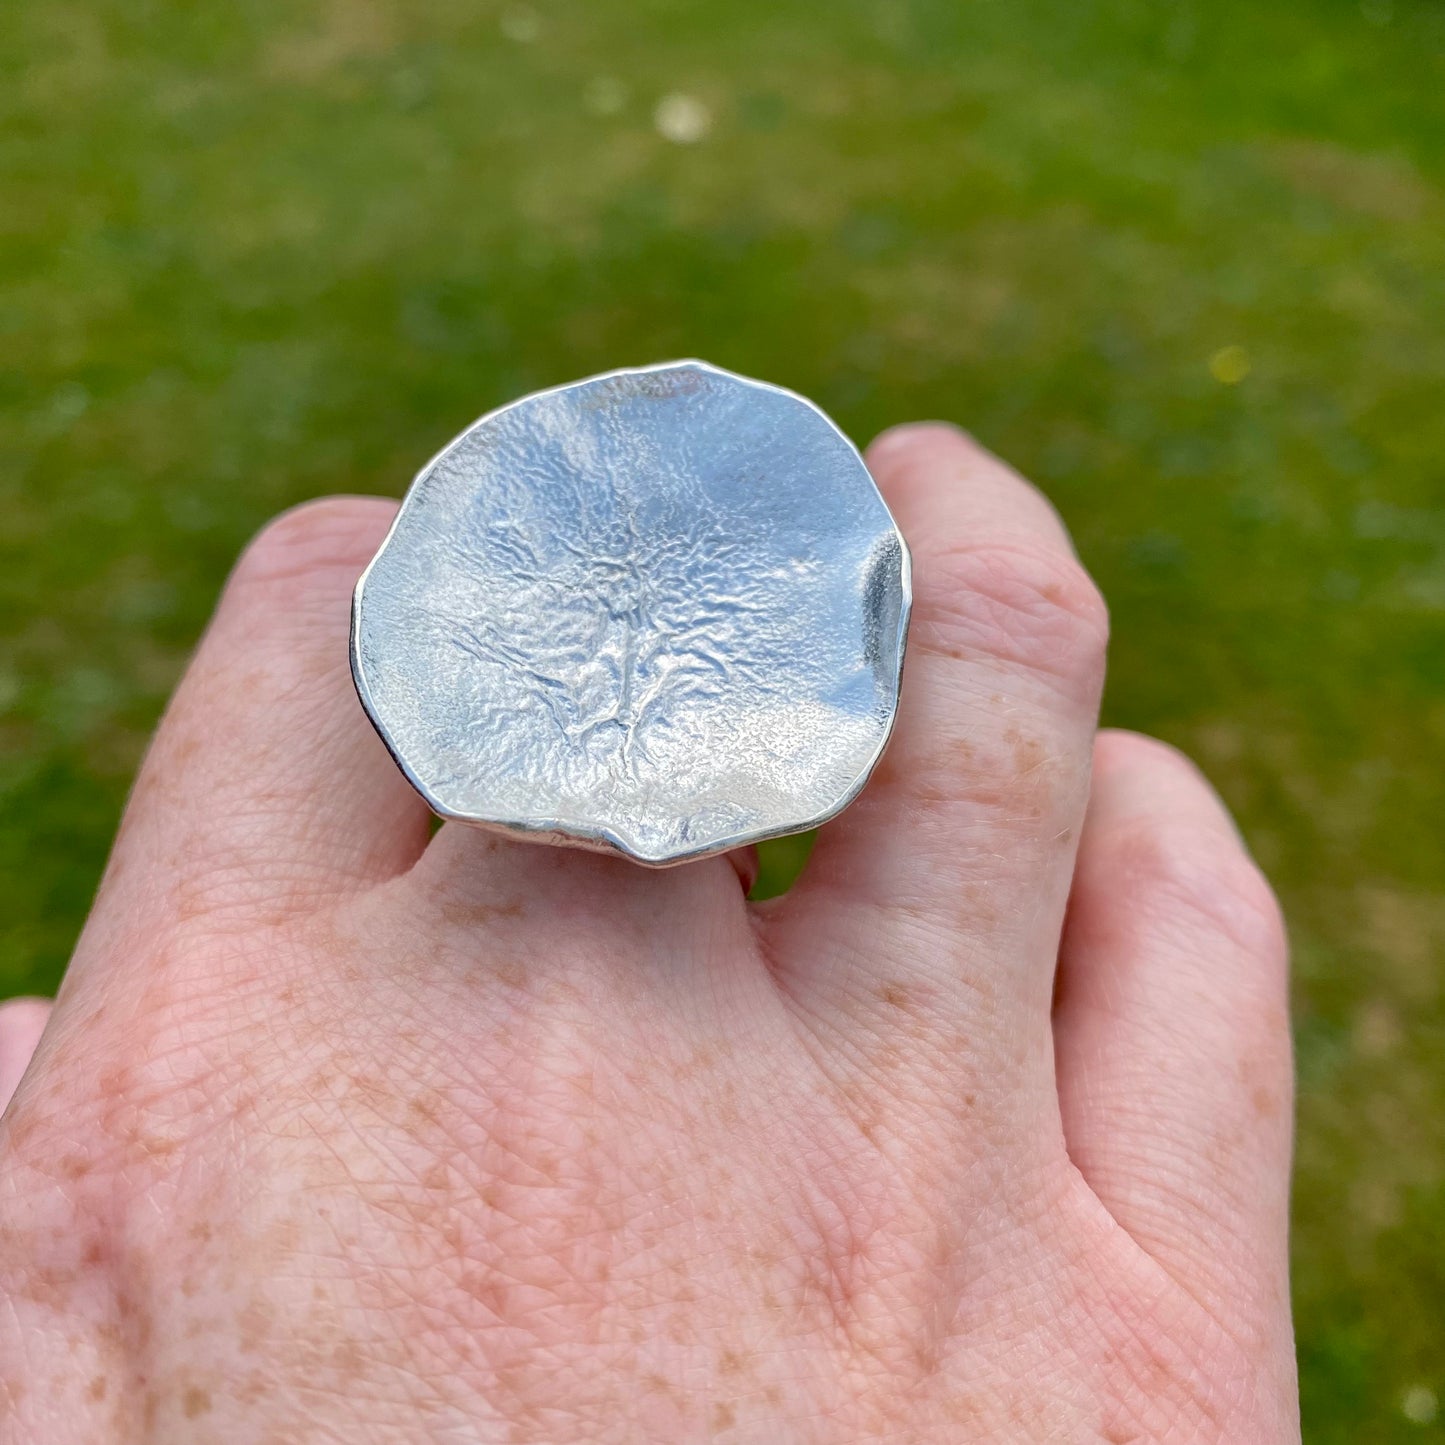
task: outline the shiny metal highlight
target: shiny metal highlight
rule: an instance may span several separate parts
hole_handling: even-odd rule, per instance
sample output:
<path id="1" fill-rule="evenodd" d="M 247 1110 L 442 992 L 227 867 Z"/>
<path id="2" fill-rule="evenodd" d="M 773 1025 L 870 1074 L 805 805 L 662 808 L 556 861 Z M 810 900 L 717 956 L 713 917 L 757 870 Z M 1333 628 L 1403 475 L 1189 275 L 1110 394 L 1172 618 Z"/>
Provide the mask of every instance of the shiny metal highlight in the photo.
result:
<path id="1" fill-rule="evenodd" d="M 439 816 L 544 841 L 619 852 L 639 863 L 663 867 L 824 823 L 856 797 L 884 749 L 895 717 L 911 599 L 909 552 L 857 450 L 820 409 L 795 393 L 694 360 L 617 371 L 524 397 L 483 417 L 427 464 L 410 487 L 391 531 L 355 588 L 351 643 L 352 672 L 363 706 L 407 777 Z"/>

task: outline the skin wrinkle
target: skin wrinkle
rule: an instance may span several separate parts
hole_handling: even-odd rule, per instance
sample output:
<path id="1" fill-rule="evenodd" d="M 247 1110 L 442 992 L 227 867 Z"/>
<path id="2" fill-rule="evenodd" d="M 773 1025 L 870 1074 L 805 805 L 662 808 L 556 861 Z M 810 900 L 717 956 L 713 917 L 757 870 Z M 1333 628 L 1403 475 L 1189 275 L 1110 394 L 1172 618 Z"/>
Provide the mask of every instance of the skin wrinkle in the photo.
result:
<path id="1" fill-rule="evenodd" d="M 1029 751 L 1028 764 L 1033 765 L 1046 756 L 1078 772 L 1078 760 L 1060 738 L 1026 732 L 1019 722 L 1027 720 L 1038 729 L 1039 719 L 1028 719 L 1027 712 L 987 693 L 991 680 L 985 675 L 964 682 L 953 677 L 954 668 L 927 656 L 918 662 L 918 671 L 927 668 L 938 677 L 937 690 L 947 686 L 948 707 L 919 732 L 918 746 L 910 751 L 906 774 L 892 769 L 883 773 L 880 787 L 865 804 L 878 802 L 880 793 L 902 792 L 912 801 L 937 804 L 968 803 L 996 808 L 1006 814 L 1022 800 L 1043 801 L 1050 795 L 1027 776 L 1020 776 L 1020 744 Z M 915 687 L 929 686 L 932 676 L 914 682 Z"/>
<path id="2" fill-rule="evenodd" d="M 1194 1432 L 1207 1438 L 1229 1438 L 1225 1430 L 1230 1401 L 1215 1399 L 1213 1391 L 1201 1391 L 1197 1371 L 1186 1353 L 1173 1344 L 1170 1333 L 1157 1331 L 1152 1320 L 1142 1327 L 1117 1308 L 1123 1317 L 1123 1332 L 1112 1322 L 1108 1325 L 1110 1342 L 1109 1364 L 1135 1387 L 1134 1391 L 1120 1390 L 1118 1394 L 1149 1402 L 1149 1412 L 1120 1412 L 1145 1435 Z M 1196 1343 L 1202 1355 L 1218 1355 L 1221 1343 L 1234 1343 L 1215 1339 L 1217 1328 L 1208 1316 L 1191 1326 L 1192 1332 L 1204 1335 Z"/>
<path id="3" fill-rule="evenodd" d="M 1217 1341 L 1206 1346 L 1201 1342 L 1196 1352 L 1214 1359 L 1220 1374 L 1246 1382 L 1253 1379 L 1257 1371 L 1257 1362 L 1272 1345 L 1267 1332 L 1260 1331 L 1252 1336 L 1240 1334 L 1239 1327 L 1222 1323 L 1236 1314 L 1237 1292 L 1216 1293 L 1207 1288 L 1195 1287 L 1186 1293 L 1201 1322 L 1199 1327 L 1227 1344 L 1226 1349 Z M 1165 1269 L 1145 1241 L 1135 1241 L 1136 1246 L 1159 1270 L 1172 1290 L 1181 1287 L 1174 1271 Z M 1141 1386 L 1147 1385 L 1148 1381 L 1135 1376 L 1134 1383 Z M 1216 1415 L 1210 1423 L 1220 1427 L 1223 1423 Z M 1217 1438 L 1231 1438 L 1222 1429 Z M 1215 1438 L 1215 1433 L 1210 1431 L 1207 1438 Z"/>
<path id="4" fill-rule="evenodd" d="M 920 1098 L 901 1097 L 890 1075 L 904 1059 L 896 1044 L 886 1043 L 882 1057 L 873 1042 L 879 1035 L 863 1038 L 855 1032 L 839 1030 L 833 1016 L 810 1017 L 805 1003 L 800 1003 L 794 1021 L 800 1039 L 821 1079 L 825 1080 L 831 1097 L 845 1104 L 845 1115 L 863 1137 L 886 1157 L 893 1152 L 886 1147 L 892 1140 L 905 1141 L 917 1126 L 917 1114 L 937 1099 L 932 1088 Z M 959 1092 L 954 1069 L 944 1068 L 937 1075 L 965 1100 L 972 1097 L 966 1086 Z M 944 1059 L 956 1058 L 956 1050 L 945 1050 Z"/>
<path id="5" fill-rule="evenodd" d="M 1070 698 L 1094 699 L 1102 676 L 1108 629 L 1107 613 L 1096 589 L 1074 560 L 1038 544 L 991 541 L 930 549 L 918 596 L 924 615 L 922 639 L 924 649 L 956 662 L 981 664 L 983 675 L 1006 676 L 1015 687 L 1038 681 Z"/>

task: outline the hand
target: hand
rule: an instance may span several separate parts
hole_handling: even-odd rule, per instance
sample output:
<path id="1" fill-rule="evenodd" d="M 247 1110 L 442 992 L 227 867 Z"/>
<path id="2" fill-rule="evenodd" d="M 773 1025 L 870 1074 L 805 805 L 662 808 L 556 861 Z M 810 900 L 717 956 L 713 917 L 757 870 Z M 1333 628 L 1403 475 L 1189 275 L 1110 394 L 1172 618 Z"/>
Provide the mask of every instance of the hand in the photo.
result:
<path id="1" fill-rule="evenodd" d="M 859 802 L 829 827 L 792 893 L 760 906 L 744 900 L 746 857 L 649 872 L 617 859 L 514 843 L 451 824 L 437 832 L 366 723 L 346 673 L 348 595 L 394 511 L 380 500 L 327 500 L 281 517 L 243 557 L 143 766 L 97 900 L 47 1027 L 0 1127 L 0 1438 L 8 1445 L 114 1442 L 924 1442 L 1285 1442 L 1298 1437 L 1285 1259 L 1291 1084 L 1284 939 L 1275 903 L 1218 801 L 1192 766 L 1160 743 L 1095 729 L 1105 650 L 1105 610 L 1044 498 L 952 429 L 930 424 L 885 433 L 869 460 L 915 553 L 917 599 L 901 716 L 892 747 Z M 35 1031 L 35 1005 L 9 1006 L 0 1051 L 14 1072 Z"/>

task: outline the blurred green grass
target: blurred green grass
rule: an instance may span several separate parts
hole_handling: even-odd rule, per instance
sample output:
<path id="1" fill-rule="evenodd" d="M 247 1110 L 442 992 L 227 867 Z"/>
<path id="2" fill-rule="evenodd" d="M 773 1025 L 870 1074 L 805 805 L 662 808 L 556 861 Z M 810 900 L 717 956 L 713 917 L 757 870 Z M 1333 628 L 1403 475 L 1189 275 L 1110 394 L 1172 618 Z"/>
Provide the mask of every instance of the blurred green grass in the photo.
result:
<path id="1" fill-rule="evenodd" d="M 399 492 L 419 462 L 475 415 L 526 390 L 618 365 L 695 354 L 813 395 L 857 438 L 918 415 L 958 419 L 1050 490 L 1111 599 L 1117 628 L 1107 718 L 1178 741 L 1218 780 L 1283 894 L 1296 939 L 1300 1112 L 1295 1286 L 1308 1440 L 1360 1444 L 1445 1439 L 1445 229 L 1445 4 L 1433 0 L 883 0 L 485 4 L 446 0 L 164 5 L 154 0 L 54 0 L 0 11 L 0 994 L 53 988 L 81 920 L 142 745 L 243 539 L 277 508 L 322 491 Z"/>

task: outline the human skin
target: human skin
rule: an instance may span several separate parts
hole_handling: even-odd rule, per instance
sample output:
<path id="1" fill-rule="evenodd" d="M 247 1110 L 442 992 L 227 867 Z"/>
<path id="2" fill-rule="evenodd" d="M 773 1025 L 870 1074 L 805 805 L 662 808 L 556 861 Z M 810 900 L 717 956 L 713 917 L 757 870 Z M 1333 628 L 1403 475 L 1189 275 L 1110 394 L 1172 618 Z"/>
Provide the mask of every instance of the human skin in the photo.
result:
<path id="1" fill-rule="evenodd" d="M 954 429 L 933 423 L 885 432 L 868 458 L 915 555 L 916 604 L 899 722 L 891 748 L 858 802 L 825 829 L 798 885 L 781 900 L 747 902 L 748 854 L 650 872 L 616 858 L 514 842 L 429 818 L 364 720 L 346 670 L 349 593 L 395 510 L 378 499 L 330 499 L 282 516 L 244 554 L 153 743 L 53 1012 L 26 1000 L 0 1010 L 0 1086 L 17 1088 L 0 1124 L 0 1434 L 5 1445 L 117 1442 L 755 1442 L 759 1445 L 932 1442 L 1282 1445 L 1299 1438 L 1286 1252 L 1292 1085 L 1284 935 L 1275 901 L 1220 803 L 1191 763 L 1159 742 L 1096 728 L 1107 632 L 1103 605 L 1044 497 Z"/>

